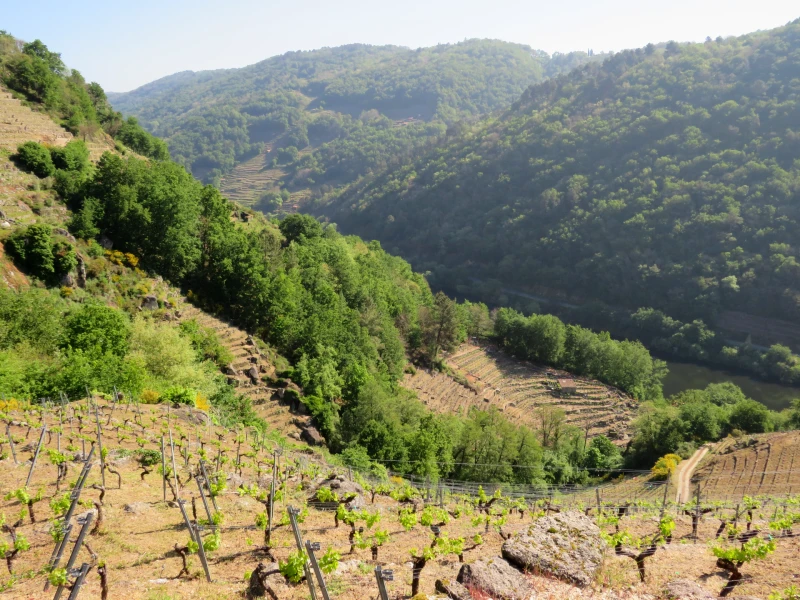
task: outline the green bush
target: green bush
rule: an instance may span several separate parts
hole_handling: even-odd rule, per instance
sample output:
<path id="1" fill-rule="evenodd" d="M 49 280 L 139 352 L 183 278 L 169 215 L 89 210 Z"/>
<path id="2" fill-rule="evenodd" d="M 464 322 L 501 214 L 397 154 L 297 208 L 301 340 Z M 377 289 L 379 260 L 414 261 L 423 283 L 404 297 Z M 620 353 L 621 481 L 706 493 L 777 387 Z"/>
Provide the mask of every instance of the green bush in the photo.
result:
<path id="1" fill-rule="evenodd" d="M 52 160 L 51 155 L 47 148 L 36 142 L 28 141 L 18 147 L 16 157 L 20 164 L 27 170 L 33 173 L 40 178 L 51 176 L 55 173 L 56 168 Z"/>
<path id="2" fill-rule="evenodd" d="M 194 406 L 195 404 L 196 392 L 187 388 L 175 386 L 168 389 L 162 394 L 161 399 L 164 402 L 172 403 L 174 405 L 185 405 Z"/>
<path id="3" fill-rule="evenodd" d="M 89 165 L 89 151 L 84 141 L 75 139 L 71 141 L 63 147 L 50 149 L 51 158 L 55 168 L 68 171 L 82 171 L 87 169 Z"/>
<path id="4" fill-rule="evenodd" d="M 124 356 L 128 350 L 131 333 L 130 323 L 125 313 L 110 307 L 97 303 L 91 303 L 83 306 L 69 315 L 66 320 L 64 338 L 61 346 L 86 351 L 98 351 L 102 353 L 110 353 L 120 357 Z"/>

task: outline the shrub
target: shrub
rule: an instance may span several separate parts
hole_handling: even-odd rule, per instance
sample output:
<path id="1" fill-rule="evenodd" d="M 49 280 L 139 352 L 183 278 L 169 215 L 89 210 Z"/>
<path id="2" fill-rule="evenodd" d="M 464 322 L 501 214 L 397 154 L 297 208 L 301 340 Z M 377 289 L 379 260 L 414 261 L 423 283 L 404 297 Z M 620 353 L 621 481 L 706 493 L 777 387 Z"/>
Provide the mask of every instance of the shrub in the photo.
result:
<path id="1" fill-rule="evenodd" d="M 50 148 L 50 155 L 55 168 L 67 171 L 82 171 L 88 168 L 89 164 L 89 150 L 85 143 L 81 140 L 75 140 L 71 141 L 62 148 Z"/>
<path id="2" fill-rule="evenodd" d="M 16 232 L 11 236 L 6 244 L 10 255 L 22 266 L 32 274 L 41 279 L 48 279 L 55 274 L 55 263 L 50 226 L 45 224 L 36 224 Z"/>
<path id="3" fill-rule="evenodd" d="M 56 168 L 52 160 L 51 155 L 47 148 L 37 142 L 29 141 L 19 146 L 17 151 L 16 158 L 23 167 L 37 176 L 41 178 L 51 176 L 55 173 Z"/>
<path id="4" fill-rule="evenodd" d="M 173 386 L 165 391 L 161 397 L 161 401 L 171 403 L 174 405 L 184 405 L 195 406 L 195 398 L 197 397 L 197 393 L 190 389 L 179 386 Z"/>
<path id="5" fill-rule="evenodd" d="M 160 398 L 160 394 L 156 391 L 150 389 L 146 389 L 142 391 L 140 397 L 140 401 L 145 404 L 155 404 L 159 402 Z"/>
<path id="6" fill-rule="evenodd" d="M 682 460 L 680 456 L 673 454 L 668 454 L 658 459 L 658 460 L 651 470 L 652 478 L 658 480 L 664 480 L 669 478 L 674 472 L 679 462 Z"/>
<path id="7" fill-rule="evenodd" d="M 66 320 L 63 346 L 86 351 L 98 350 L 102 353 L 111 353 L 120 357 L 124 356 L 128 350 L 131 333 L 130 323 L 127 317 L 122 311 L 97 303 L 85 305 L 70 315 Z"/>

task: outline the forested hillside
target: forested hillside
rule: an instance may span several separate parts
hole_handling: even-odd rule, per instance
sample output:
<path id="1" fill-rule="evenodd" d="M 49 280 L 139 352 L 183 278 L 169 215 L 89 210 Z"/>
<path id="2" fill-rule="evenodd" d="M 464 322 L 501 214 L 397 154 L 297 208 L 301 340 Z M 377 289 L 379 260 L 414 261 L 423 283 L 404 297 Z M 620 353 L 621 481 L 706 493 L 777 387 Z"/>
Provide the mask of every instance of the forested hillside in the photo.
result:
<path id="1" fill-rule="evenodd" d="M 511 105 L 527 86 L 589 60 L 586 52 L 551 56 L 524 46 L 492 40 L 471 40 L 456 44 L 411 50 L 405 47 L 354 45 L 303 52 L 290 52 L 241 69 L 177 73 L 128 93 L 110 95 L 116 109 L 138 118 L 144 127 L 168 142 L 172 157 L 203 180 L 216 182 L 240 161 L 268 152 L 266 166 L 281 166 L 279 179 L 268 181 L 245 200 L 258 203 L 266 192 L 273 192 L 261 203 L 264 211 L 280 207 L 280 191 L 341 184 L 409 157 L 447 134 L 449 124 Z"/>
<path id="2" fill-rule="evenodd" d="M 626 308 L 653 307 L 687 323 L 698 318 L 712 320 L 720 310 L 730 309 L 791 320 L 800 317 L 800 270 L 797 265 L 798 214 L 795 206 L 800 189 L 799 136 L 800 112 L 800 21 L 775 30 L 701 44 L 654 46 L 618 53 L 601 64 L 591 64 L 530 88 L 509 112 L 403 166 L 351 187 L 345 194 L 329 197 L 325 212 L 345 230 L 379 240 L 412 261 L 416 268 L 432 272 L 438 286 L 470 293 L 486 292 L 485 281 L 494 280 L 495 294 L 501 286 L 567 294 L 579 301 L 598 300 Z"/>

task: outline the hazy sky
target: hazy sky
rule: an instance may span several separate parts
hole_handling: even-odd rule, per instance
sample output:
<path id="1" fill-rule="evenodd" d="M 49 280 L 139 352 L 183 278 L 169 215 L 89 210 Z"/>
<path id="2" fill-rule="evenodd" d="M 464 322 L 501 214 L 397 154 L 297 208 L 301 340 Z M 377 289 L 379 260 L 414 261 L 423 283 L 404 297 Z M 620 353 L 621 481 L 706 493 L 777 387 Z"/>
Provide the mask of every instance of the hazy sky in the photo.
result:
<path id="1" fill-rule="evenodd" d="M 67 65 L 79 69 L 87 80 L 96 80 L 108 91 L 127 91 L 174 72 L 244 66 L 289 50 L 304 50 L 350 43 L 393 44 L 415 47 L 460 41 L 466 38 L 494 38 L 521 43 L 549 52 L 593 49 L 597 52 L 644 46 L 647 42 L 704 40 L 706 36 L 733 35 L 779 26 L 800 17 L 800 4 L 795 0 L 527 0 L 406 0 L 399 2 L 352 0 L 158 0 L 115 2 L 88 0 L 73 2 L 0 0 L 0 27 L 25 40 L 39 39 L 61 54 Z"/>

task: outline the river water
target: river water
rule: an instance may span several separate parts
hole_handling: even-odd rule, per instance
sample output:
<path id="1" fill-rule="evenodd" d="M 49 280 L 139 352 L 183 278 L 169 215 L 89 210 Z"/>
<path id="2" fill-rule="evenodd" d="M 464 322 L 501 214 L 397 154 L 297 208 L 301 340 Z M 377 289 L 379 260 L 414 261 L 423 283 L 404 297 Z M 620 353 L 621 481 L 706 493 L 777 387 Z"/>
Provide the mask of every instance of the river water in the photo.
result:
<path id="1" fill-rule="evenodd" d="M 729 381 L 740 387 L 747 396 L 762 403 L 771 409 L 779 411 L 789 407 L 792 399 L 800 398 L 800 388 L 757 380 L 743 375 L 739 375 L 720 370 L 694 364 L 668 361 L 669 373 L 664 381 L 664 397 L 669 396 L 687 389 L 701 389 L 712 383 L 720 383 Z"/>

